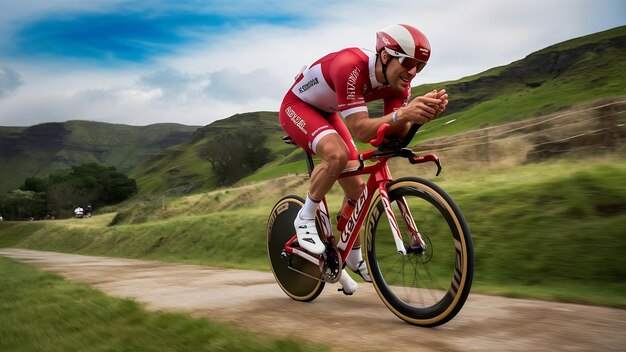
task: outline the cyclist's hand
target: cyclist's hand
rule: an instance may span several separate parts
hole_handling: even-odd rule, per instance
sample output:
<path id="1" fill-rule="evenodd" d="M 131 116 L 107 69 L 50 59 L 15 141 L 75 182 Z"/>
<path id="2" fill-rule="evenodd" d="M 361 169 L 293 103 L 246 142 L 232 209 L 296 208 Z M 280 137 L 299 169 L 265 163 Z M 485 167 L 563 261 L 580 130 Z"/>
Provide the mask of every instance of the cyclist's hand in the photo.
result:
<path id="1" fill-rule="evenodd" d="M 448 95 L 445 89 L 438 91 L 435 88 L 434 90 L 424 95 L 425 97 L 434 98 L 441 100 L 441 101 L 438 105 L 437 103 L 436 109 L 435 118 L 441 114 L 446 108 L 448 104 Z"/>
<path id="2" fill-rule="evenodd" d="M 431 92 L 423 96 L 417 97 L 414 99 L 402 109 L 402 116 L 412 123 L 423 124 L 427 123 L 435 117 L 437 113 L 437 107 L 442 103 L 441 99 L 436 98 L 428 96 Z"/>
<path id="3" fill-rule="evenodd" d="M 445 89 L 443 89 L 437 92 L 437 98 L 441 100 L 441 102 L 438 106 L 436 116 L 439 116 L 446 108 L 448 104 L 448 95 Z"/>

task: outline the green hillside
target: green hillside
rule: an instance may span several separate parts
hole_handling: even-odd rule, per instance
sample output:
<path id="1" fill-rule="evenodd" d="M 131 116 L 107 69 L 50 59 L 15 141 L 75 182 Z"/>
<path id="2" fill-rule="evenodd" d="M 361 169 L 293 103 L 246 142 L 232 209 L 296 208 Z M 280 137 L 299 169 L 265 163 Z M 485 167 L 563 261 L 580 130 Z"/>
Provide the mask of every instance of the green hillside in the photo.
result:
<path id="1" fill-rule="evenodd" d="M 284 133 L 277 121 L 277 112 L 254 112 L 235 115 L 226 119 L 220 120 L 197 130 L 193 135 L 190 141 L 167 149 L 133 169 L 130 175 L 137 180 L 140 196 L 160 195 L 164 194 L 171 195 L 182 194 L 212 189 L 218 186 L 212 171 L 210 163 L 200 157 L 199 151 L 203 144 L 215 136 L 250 126 L 260 133 L 266 136 L 266 147 L 271 151 L 273 158 L 281 159 L 287 154 L 293 152 L 294 148 L 278 142 Z"/>
<path id="2" fill-rule="evenodd" d="M 112 165 L 136 178 L 140 189 L 138 197 L 184 194 L 213 189 L 217 184 L 209 162 L 200 158 L 199 151 L 202 145 L 221 133 L 251 126 L 266 137 L 265 145 L 271 152 L 271 161 L 256 172 L 242 179 L 240 183 L 270 179 L 290 173 L 306 171 L 301 151 L 281 143 L 280 138 L 284 133 L 278 124 L 276 112 L 253 112 L 234 115 L 201 128 L 171 124 L 161 124 L 139 127 L 80 121 L 44 124 L 26 128 L 0 127 L 0 191 L 16 188 L 27 176 L 41 176 L 77 163 L 94 161 Z M 508 65 L 497 67 L 478 74 L 451 81 L 422 85 L 413 88 L 414 95 L 422 94 L 436 88 L 446 88 L 450 95 L 450 105 L 443 115 L 420 130 L 415 142 L 477 129 L 485 126 L 496 125 L 551 113 L 600 99 L 626 96 L 626 26 L 616 28 L 557 44 L 531 54 Z M 371 116 L 379 116 L 382 106 L 380 102 L 373 102 L 369 104 Z"/>
<path id="3" fill-rule="evenodd" d="M 128 172 L 138 164 L 157 154 L 165 148 L 179 144 L 190 139 L 197 126 L 186 126 L 178 124 L 157 124 L 146 126 L 133 126 L 85 121 L 70 121 L 63 123 L 47 123 L 26 127 L 0 127 L 0 192 L 17 188 L 28 177 L 35 176 L 42 177 L 59 170 L 69 169 L 71 165 L 89 162 L 96 162 L 113 166 L 123 172 Z"/>
<path id="4" fill-rule="evenodd" d="M 483 126 L 519 120 L 534 116 L 545 115 L 577 105 L 603 98 L 612 98 L 626 95 L 626 42 L 626 25 L 617 28 L 560 43 L 531 54 L 525 58 L 505 66 L 497 67 L 476 75 L 463 78 L 459 80 L 415 87 L 413 93 L 423 93 L 435 88 L 446 88 L 450 95 L 450 102 L 448 110 L 441 118 L 431 123 L 421 133 L 422 139 L 436 137 L 470 130 Z"/>
<path id="5" fill-rule="evenodd" d="M 447 111 L 437 120 L 430 123 L 419 132 L 416 142 L 475 129 L 481 127 L 500 124 L 546 114 L 600 99 L 626 96 L 626 38 L 626 26 L 560 43 L 531 54 L 524 59 L 471 76 L 452 81 L 417 86 L 413 88 L 413 95 L 422 94 L 436 88 L 446 88 L 450 95 L 450 103 Z M 154 194 L 177 194 L 214 188 L 209 162 L 199 159 L 197 148 L 214 134 L 252 124 L 261 133 L 267 135 L 266 146 L 272 151 L 274 160 L 260 169 L 254 174 L 242 179 L 241 183 L 270 179 L 287 174 L 306 171 L 301 151 L 281 143 L 280 138 L 284 133 L 277 122 L 277 113 L 261 112 L 237 115 L 218 121 L 198 130 L 191 142 L 176 146 L 136 169 L 132 175 L 138 179 L 141 195 Z M 381 102 L 371 102 L 369 106 L 371 116 L 380 116 L 382 109 Z"/>

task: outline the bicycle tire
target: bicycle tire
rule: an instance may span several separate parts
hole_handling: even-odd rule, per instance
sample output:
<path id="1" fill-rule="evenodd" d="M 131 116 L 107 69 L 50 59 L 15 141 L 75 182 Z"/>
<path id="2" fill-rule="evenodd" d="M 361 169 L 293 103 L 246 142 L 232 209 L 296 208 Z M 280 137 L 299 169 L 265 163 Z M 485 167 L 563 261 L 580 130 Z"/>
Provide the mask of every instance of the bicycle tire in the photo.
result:
<path id="1" fill-rule="evenodd" d="M 297 272 L 289 268 L 289 263 L 291 260 L 291 267 L 315 277 L 321 277 L 321 273 L 319 267 L 311 263 L 296 255 L 292 255 L 283 258 L 282 253 L 286 242 L 292 238 L 295 233 L 293 222 L 298 212 L 304 204 L 304 199 L 298 196 L 293 195 L 289 195 L 280 199 L 273 208 L 268 219 L 266 234 L 267 234 L 267 248 L 270 265 L 275 278 L 282 290 L 290 297 L 295 300 L 305 302 L 309 302 L 317 298 L 325 286 L 325 282 L 308 277 Z"/>
<path id="2" fill-rule="evenodd" d="M 380 194 L 373 202 L 368 215 L 365 232 L 366 260 L 376 291 L 386 306 L 399 318 L 411 324 L 426 327 L 432 327 L 444 324 L 456 316 L 463 306 L 470 292 L 474 270 L 474 253 L 472 240 L 468 225 L 459 208 L 450 197 L 441 188 L 429 181 L 414 177 L 409 177 L 396 180 L 388 185 L 387 190 L 405 245 L 408 246 L 409 230 L 399 211 L 398 200 L 402 197 L 407 203 L 418 229 L 427 245 L 427 249 L 421 254 L 414 253 L 403 255 L 397 252 Z"/>

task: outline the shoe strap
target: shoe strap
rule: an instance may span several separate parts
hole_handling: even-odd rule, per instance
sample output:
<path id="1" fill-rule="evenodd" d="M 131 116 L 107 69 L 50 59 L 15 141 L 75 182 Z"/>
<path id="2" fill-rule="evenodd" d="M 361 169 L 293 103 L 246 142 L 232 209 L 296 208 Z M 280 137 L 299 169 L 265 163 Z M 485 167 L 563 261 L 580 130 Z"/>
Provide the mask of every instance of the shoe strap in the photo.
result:
<path id="1" fill-rule="evenodd" d="M 363 275 L 361 273 L 361 267 L 365 264 L 364 260 L 361 260 L 356 267 L 356 269 L 351 269 L 353 272 L 357 274 L 363 278 Z"/>

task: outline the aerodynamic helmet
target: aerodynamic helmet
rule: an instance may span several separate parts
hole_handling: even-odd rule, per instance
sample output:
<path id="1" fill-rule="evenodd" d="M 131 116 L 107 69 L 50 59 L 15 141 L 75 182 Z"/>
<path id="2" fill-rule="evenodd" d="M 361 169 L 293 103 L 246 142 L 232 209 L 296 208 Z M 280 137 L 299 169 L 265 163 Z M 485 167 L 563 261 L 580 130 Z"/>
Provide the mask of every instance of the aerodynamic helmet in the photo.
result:
<path id="1" fill-rule="evenodd" d="M 408 70 L 417 67 L 417 72 L 421 71 L 427 63 L 431 53 L 430 44 L 426 36 L 416 28 L 409 25 L 401 24 L 397 24 L 386 27 L 376 32 L 376 52 L 379 54 L 383 49 L 391 56 L 398 58 L 403 67 Z"/>

